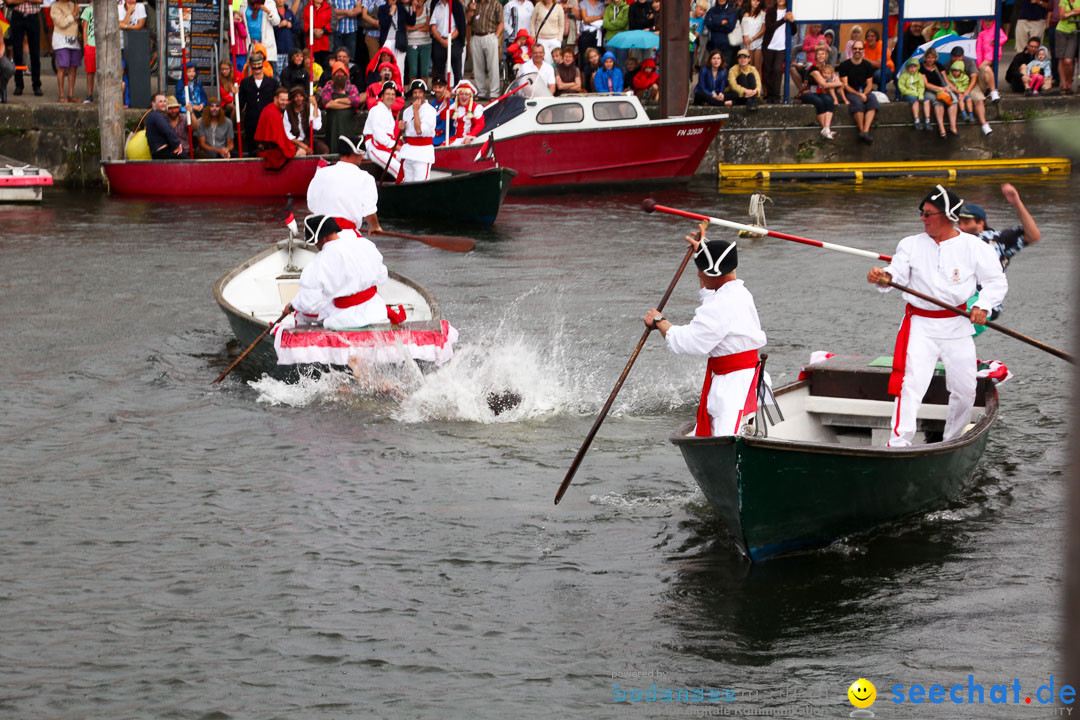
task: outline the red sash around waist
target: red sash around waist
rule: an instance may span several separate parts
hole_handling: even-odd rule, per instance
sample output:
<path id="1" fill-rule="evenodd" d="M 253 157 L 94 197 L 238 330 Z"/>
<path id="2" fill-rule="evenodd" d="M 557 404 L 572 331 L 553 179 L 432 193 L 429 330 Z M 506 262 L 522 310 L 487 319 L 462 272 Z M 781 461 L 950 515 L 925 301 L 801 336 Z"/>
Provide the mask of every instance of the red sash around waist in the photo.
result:
<path id="1" fill-rule="evenodd" d="M 905 308 L 905 315 L 896 337 L 892 365 L 893 369 L 889 379 L 888 390 L 889 394 L 900 397 L 906 365 L 906 356 L 910 332 L 911 316 L 916 316 L 940 319 L 956 317 L 956 313 L 949 310 L 926 310 L 907 304 Z M 956 306 L 960 310 L 966 310 L 966 303 Z"/>
<path id="2" fill-rule="evenodd" d="M 707 408 L 708 396 L 711 389 L 713 375 L 724 375 L 741 370 L 760 367 L 758 349 L 728 355 L 709 358 L 697 416 L 697 425 L 695 435 L 699 437 L 706 437 L 712 435 L 711 419 Z M 743 409 L 737 420 L 734 432 L 737 433 L 742 417 L 757 410 L 757 396 L 756 389 L 758 381 L 758 371 L 754 375 Z"/>
<path id="3" fill-rule="evenodd" d="M 434 139 L 433 137 L 417 136 L 406 136 L 405 140 L 408 145 L 415 146 L 433 146 Z"/>
<path id="4" fill-rule="evenodd" d="M 366 140 L 372 144 L 375 148 L 388 153 L 394 152 L 394 148 L 385 146 L 374 140 L 373 136 L 369 135 L 365 136 Z"/>
<path id="5" fill-rule="evenodd" d="M 348 296 L 338 297 L 333 299 L 334 306 L 340 309 L 345 309 L 359 305 L 372 299 L 377 294 L 377 288 L 373 286 L 366 289 Z"/>

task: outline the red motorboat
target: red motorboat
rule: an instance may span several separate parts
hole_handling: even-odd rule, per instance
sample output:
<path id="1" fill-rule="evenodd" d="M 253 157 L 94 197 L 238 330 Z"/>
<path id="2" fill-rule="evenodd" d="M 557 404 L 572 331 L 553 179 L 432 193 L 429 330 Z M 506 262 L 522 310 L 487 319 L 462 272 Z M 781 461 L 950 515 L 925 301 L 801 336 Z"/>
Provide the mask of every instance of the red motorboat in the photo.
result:
<path id="1" fill-rule="evenodd" d="M 303 199 L 320 160 L 321 156 L 305 156 L 292 159 L 279 171 L 269 171 L 263 158 L 178 160 L 128 160 L 103 163 L 111 193 L 123 196 L 220 197 L 283 197 L 290 194 Z"/>
<path id="2" fill-rule="evenodd" d="M 516 94 L 505 98 L 486 109 L 484 132 L 469 144 L 436 147 L 436 167 L 469 170 L 501 166 L 517 170 L 511 193 L 524 189 L 539 190 L 546 186 L 623 184 L 635 181 L 688 181 L 695 173 L 727 115 L 650 120 L 637 97 L 630 93 L 526 98 Z M 490 146 L 482 153 L 489 141 L 495 146 L 492 154 Z"/>

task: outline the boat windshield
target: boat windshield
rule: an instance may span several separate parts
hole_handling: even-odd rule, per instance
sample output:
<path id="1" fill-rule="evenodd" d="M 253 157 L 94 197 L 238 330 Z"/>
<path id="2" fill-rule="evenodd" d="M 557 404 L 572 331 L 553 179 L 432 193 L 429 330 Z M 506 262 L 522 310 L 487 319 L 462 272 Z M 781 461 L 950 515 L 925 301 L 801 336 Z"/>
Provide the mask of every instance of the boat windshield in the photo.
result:
<path id="1" fill-rule="evenodd" d="M 520 115 L 524 112 L 526 104 L 526 98 L 516 94 L 505 98 L 486 109 L 484 113 L 484 132 L 490 132 L 499 126 Z"/>

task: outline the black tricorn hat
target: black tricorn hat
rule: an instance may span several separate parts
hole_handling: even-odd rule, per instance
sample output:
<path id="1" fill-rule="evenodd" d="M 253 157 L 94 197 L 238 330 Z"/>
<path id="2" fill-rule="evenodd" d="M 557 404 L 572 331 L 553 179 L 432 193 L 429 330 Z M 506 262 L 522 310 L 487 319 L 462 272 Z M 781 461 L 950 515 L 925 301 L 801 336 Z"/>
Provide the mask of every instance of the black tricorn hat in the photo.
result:
<path id="1" fill-rule="evenodd" d="M 699 270 L 709 277 L 718 277 L 735 270 L 738 264 L 736 247 L 734 242 L 729 242 L 724 240 L 717 239 L 703 241 L 694 256 L 695 264 Z"/>
<path id="2" fill-rule="evenodd" d="M 334 217 L 323 215 L 310 215 L 304 219 L 304 237 L 306 243 L 312 245 L 317 244 L 329 235 L 340 232 L 340 228 Z"/>
<path id="3" fill-rule="evenodd" d="M 920 212 L 927 203 L 941 210 L 942 210 L 946 217 L 954 222 L 958 220 L 958 212 L 963 205 L 964 201 L 940 184 L 925 197 L 919 206 Z"/>

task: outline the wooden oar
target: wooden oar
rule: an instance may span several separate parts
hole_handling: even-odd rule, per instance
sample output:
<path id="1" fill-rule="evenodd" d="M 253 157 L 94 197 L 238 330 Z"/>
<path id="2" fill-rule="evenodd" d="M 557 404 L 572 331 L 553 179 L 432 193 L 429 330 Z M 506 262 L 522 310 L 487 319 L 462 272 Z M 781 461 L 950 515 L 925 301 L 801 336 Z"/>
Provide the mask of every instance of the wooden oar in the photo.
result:
<path id="1" fill-rule="evenodd" d="M 1072 364 L 1076 364 L 1074 356 L 1068 353 L 991 321 L 986 321 L 986 326 L 1058 357 Z M 958 315 L 970 318 L 970 311 L 960 309 L 927 295 L 891 281 L 884 284 L 950 311 Z"/>
<path id="2" fill-rule="evenodd" d="M 429 235 L 419 235 L 381 230 L 370 230 L 366 233 L 373 235 L 379 235 L 404 239 L 415 240 L 437 248 L 455 252 L 469 252 L 475 248 L 475 240 L 459 236 Z"/>
<path id="3" fill-rule="evenodd" d="M 555 496 L 554 503 L 558 504 L 565 493 L 592 442 L 629 373 L 653 328 L 647 327 L 639 341 L 622 373 L 616 383 L 613 390 L 573 460 Z M 692 247 L 687 251 L 667 289 L 656 309 L 662 312 L 665 305 L 677 284 L 694 251 Z"/>
<path id="4" fill-rule="evenodd" d="M 261 341 L 270 333 L 274 326 L 281 322 L 289 313 L 290 309 L 287 308 L 278 319 L 269 325 L 267 329 L 262 332 L 256 339 L 223 373 L 214 380 L 212 384 L 216 384 L 225 378 L 258 344 Z"/>
<path id="5" fill-rule="evenodd" d="M 825 249 L 888 262 L 892 260 L 891 256 L 842 245 L 814 240 L 802 237 L 774 231 L 761 227 L 749 225 L 681 210 L 657 204 L 651 198 L 642 202 L 643 209 L 647 212 L 657 211 L 699 221 L 705 220 L 711 223 L 738 230 L 760 235 L 766 235 L 776 238 Z"/>

